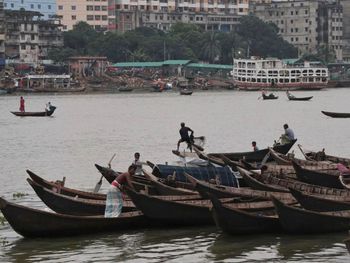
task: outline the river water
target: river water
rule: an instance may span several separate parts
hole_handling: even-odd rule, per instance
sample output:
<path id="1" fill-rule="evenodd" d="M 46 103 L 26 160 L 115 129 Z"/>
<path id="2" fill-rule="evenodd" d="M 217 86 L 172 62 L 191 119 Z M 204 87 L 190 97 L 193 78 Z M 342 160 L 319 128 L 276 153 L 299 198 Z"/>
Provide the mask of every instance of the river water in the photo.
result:
<path id="1" fill-rule="evenodd" d="M 304 148 L 319 150 L 324 147 L 327 153 L 350 157 L 350 119 L 332 119 L 321 114 L 320 110 L 344 112 L 349 112 L 350 89 L 336 89 L 313 92 L 293 92 L 297 96 L 315 96 L 310 102 L 288 102 L 285 93 L 277 93 L 279 100 L 265 101 L 258 99 L 261 93 L 232 91 L 222 92 L 198 92 L 190 96 L 180 96 L 176 93 L 59 95 L 25 95 L 26 111 L 42 111 L 48 101 L 58 107 L 52 118 L 21 118 L 13 116 L 9 111 L 19 109 L 19 96 L 0 96 L 0 195 L 10 201 L 48 210 L 26 182 L 26 169 L 30 169 L 45 178 L 52 180 L 60 179 L 65 175 L 67 187 L 92 190 L 100 176 L 93 163 L 106 165 L 111 156 L 117 153 L 111 167 L 121 171 L 126 170 L 132 160 L 134 152 L 139 151 L 142 159 L 157 163 L 172 162 L 178 160 L 170 151 L 176 147 L 180 122 L 184 122 L 195 131 L 195 136 L 205 135 L 207 140 L 205 147 L 207 152 L 226 152 L 251 150 L 251 141 L 256 140 L 260 149 L 273 144 L 283 131 L 283 124 L 287 122 Z M 74 261 L 95 262 L 255 262 L 261 261 L 290 262 L 349 262 L 350 257 L 343 242 L 348 233 L 310 236 L 260 235 L 229 237 L 213 227 L 205 228 L 186 228 L 133 231 L 70 238 L 29 240 L 21 237 L 6 222 L 0 225 L 0 262 L 70 262 Z M 104 182 L 101 191 L 106 192 L 108 185 Z M 296 145 L 293 150 L 300 156 Z"/>

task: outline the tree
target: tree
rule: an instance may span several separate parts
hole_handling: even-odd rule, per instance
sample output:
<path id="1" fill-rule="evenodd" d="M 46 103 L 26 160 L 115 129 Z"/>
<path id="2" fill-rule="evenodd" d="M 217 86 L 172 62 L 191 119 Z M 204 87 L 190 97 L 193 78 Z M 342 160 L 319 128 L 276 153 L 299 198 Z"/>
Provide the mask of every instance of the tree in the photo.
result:
<path id="1" fill-rule="evenodd" d="M 218 34 L 214 32 L 207 32 L 206 34 L 205 32 L 204 38 L 202 44 L 202 59 L 208 61 L 209 63 L 213 63 L 218 60 L 220 55 L 221 49 L 220 43 L 217 36 L 218 36 Z"/>

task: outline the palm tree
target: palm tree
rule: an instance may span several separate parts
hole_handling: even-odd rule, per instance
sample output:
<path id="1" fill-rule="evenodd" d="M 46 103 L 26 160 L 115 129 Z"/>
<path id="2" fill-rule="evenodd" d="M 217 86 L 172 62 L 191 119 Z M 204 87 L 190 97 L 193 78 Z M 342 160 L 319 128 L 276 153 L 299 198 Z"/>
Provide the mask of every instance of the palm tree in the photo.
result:
<path id="1" fill-rule="evenodd" d="M 221 46 L 219 41 L 217 37 L 217 33 L 213 32 L 207 32 L 206 34 L 205 32 L 204 38 L 202 42 L 202 50 L 201 48 L 202 53 L 202 57 L 205 61 L 206 60 L 211 63 L 219 59 L 220 54 L 221 50 Z"/>

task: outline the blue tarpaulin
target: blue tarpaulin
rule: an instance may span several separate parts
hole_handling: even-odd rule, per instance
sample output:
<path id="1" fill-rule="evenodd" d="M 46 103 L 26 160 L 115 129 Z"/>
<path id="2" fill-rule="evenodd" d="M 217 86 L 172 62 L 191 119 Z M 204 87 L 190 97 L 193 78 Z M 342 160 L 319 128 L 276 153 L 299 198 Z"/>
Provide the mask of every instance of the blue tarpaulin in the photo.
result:
<path id="1" fill-rule="evenodd" d="M 216 176 L 218 176 L 221 184 L 227 186 L 238 187 L 238 183 L 237 179 L 230 168 L 226 166 L 227 167 L 216 167 L 211 165 L 204 167 L 183 166 L 165 165 L 161 164 L 157 164 L 154 168 L 154 173 L 162 178 L 166 178 L 176 172 L 176 180 L 183 182 L 189 182 L 184 174 L 185 173 L 189 174 L 199 180 L 208 181 L 212 179 L 216 180 Z"/>

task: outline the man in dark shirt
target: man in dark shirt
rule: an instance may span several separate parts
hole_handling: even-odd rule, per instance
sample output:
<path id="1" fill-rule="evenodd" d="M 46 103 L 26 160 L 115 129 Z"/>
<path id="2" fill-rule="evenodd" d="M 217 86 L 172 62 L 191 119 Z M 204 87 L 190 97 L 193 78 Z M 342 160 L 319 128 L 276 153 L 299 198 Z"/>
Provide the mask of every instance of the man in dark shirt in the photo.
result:
<path id="1" fill-rule="evenodd" d="M 181 138 L 178 142 L 177 147 L 177 151 L 179 151 L 179 149 L 180 143 L 185 142 L 187 142 L 188 146 L 192 153 L 192 144 L 191 137 L 193 137 L 193 130 L 188 127 L 185 126 L 185 123 L 182 122 L 181 125 L 181 129 L 179 131 Z M 191 132 L 191 135 L 189 135 L 189 132 Z"/>

